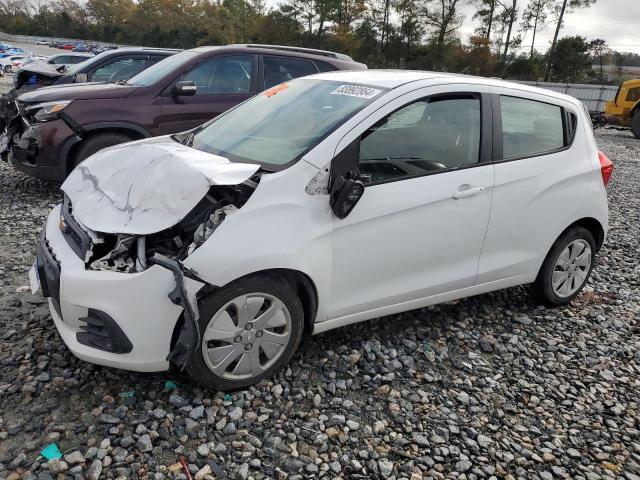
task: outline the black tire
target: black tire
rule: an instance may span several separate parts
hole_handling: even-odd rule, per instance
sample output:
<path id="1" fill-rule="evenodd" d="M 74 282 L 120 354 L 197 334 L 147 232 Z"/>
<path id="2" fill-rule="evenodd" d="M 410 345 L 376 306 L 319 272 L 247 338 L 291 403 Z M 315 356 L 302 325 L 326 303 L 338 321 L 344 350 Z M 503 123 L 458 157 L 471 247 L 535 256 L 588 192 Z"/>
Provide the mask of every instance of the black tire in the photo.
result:
<path id="1" fill-rule="evenodd" d="M 637 139 L 640 139 L 640 107 L 638 107 L 634 112 L 632 119 L 631 125 L 631 129 L 634 135 Z"/>
<path id="2" fill-rule="evenodd" d="M 4 65 L 4 72 L 9 73 L 12 71 L 12 67 L 10 65 L 6 65 L 5 67 Z"/>
<path id="3" fill-rule="evenodd" d="M 103 133 L 92 137 L 82 143 L 78 149 L 73 162 L 72 167 L 74 168 L 88 157 L 101 150 L 108 147 L 132 141 L 130 137 L 124 134 L 112 132 L 113 133 Z"/>
<path id="4" fill-rule="evenodd" d="M 276 275 L 256 275 L 240 279 L 202 298 L 199 303 L 199 322 L 201 338 L 213 315 L 232 300 L 241 295 L 257 292 L 269 294 L 283 302 L 289 311 L 291 318 L 291 333 L 289 342 L 280 356 L 274 363 L 261 374 L 250 378 L 237 380 L 225 378 L 213 372 L 207 365 L 204 359 L 201 343 L 193 354 L 186 368 L 187 373 L 197 383 L 205 387 L 223 391 L 232 391 L 249 387 L 258 383 L 264 379 L 271 377 L 274 373 L 289 362 L 300 344 L 304 328 L 304 315 L 301 302 L 296 292 L 287 281 Z"/>
<path id="5" fill-rule="evenodd" d="M 532 296 L 539 302 L 549 306 L 558 306 L 567 304 L 580 294 L 590 277 L 595 262 L 596 246 L 594 238 L 590 231 L 580 226 L 573 226 L 566 230 L 557 240 L 552 247 L 544 261 L 542 266 L 536 279 L 532 286 Z M 565 248 L 576 240 L 582 240 L 586 241 L 591 249 L 591 261 L 585 278 L 582 284 L 573 294 L 563 297 L 557 295 L 554 291 L 552 284 L 552 278 L 558 258 Z"/>

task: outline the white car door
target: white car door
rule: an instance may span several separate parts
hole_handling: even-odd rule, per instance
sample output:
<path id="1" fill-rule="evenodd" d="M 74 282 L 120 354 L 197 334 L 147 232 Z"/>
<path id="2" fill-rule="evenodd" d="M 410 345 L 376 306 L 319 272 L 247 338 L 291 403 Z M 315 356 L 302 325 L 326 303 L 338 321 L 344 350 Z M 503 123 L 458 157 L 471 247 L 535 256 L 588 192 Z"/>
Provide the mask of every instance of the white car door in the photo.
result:
<path id="1" fill-rule="evenodd" d="M 495 99 L 497 145 L 495 149 L 495 184 L 491 218 L 478 272 L 478 284 L 509 280 L 514 284 L 534 281 L 547 253 L 562 231 L 579 218 L 586 198 L 593 169 L 583 127 L 577 128 L 577 117 L 571 104 L 537 94 L 503 91 Z"/>
<path id="2" fill-rule="evenodd" d="M 473 286 L 489 218 L 494 177 L 494 165 L 487 163 L 491 155 L 491 117 L 490 97 L 481 95 L 476 86 L 450 86 L 422 89 L 395 99 L 359 125 L 339 143 L 337 153 L 360 138 L 359 170 L 366 187 L 362 198 L 345 219 L 334 218 L 332 276 L 329 318 L 337 318 L 397 305 L 400 311 L 403 303 Z"/>

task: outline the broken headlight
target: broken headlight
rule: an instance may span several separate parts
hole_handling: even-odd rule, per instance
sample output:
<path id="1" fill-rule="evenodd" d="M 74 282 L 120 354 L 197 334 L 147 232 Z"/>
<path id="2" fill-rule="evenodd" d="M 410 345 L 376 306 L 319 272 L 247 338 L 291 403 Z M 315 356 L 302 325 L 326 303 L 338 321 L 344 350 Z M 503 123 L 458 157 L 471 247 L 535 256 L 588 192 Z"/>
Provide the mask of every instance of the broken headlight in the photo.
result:
<path id="1" fill-rule="evenodd" d="M 201 201 L 177 224 L 163 231 L 142 236 L 127 234 L 99 234 L 99 243 L 93 242 L 93 249 L 87 263 L 88 269 L 105 270 L 127 273 L 144 271 L 149 264 L 149 259 L 158 254 L 173 260 L 182 261 L 203 244 L 229 215 L 234 214 L 248 199 L 256 188 L 259 176 L 240 185 L 228 186 L 223 185 L 213 186 Z"/>
<path id="2" fill-rule="evenodd" d="M 61 100 L 58 101 L 34 104 L 27 107 L 26 112 L 27 116 L 32 117 L 37 122 L 41 123 L 57 119 L 60 112 L 66 108 L 73 100 Z"/>

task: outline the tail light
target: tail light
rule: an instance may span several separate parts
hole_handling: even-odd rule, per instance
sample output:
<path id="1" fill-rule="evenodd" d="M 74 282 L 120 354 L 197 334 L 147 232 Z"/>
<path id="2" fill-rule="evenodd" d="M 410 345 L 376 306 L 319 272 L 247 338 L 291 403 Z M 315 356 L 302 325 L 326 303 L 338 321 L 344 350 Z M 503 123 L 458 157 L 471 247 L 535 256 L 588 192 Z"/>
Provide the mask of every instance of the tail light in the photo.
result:
<path id="1" fill-rule="evenodd" d="M 598 154 L 599 159 L 602 178 L 604 186 L 606 187 L 612 175 L 614 166 L 613 163 L 603 152 L 599 151 Z"/>

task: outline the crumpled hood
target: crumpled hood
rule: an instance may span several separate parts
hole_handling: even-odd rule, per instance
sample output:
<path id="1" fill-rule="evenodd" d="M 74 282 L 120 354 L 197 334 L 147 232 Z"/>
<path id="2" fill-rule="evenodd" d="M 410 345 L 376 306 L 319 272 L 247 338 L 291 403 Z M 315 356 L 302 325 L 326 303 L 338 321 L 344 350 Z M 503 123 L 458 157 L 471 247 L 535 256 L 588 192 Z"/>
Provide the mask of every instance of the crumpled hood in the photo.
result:
<path id="1" fill-rule="evenodd" d="M 15 88 L 17 89 L 26 83 L 35 76 L 35 81 L 32 83 L 39 85 L 50 85 L 59 78 L 65 76 L 64 72 L 59 72 L 54 66 L 40 60 L 26 64 L 16 72 Z"/>
<path id="2" fill-rule="evenodd" d="M 72 202 L 74 216 L 85 226 L 96 232 L 144 235 L 159 232 L 175 225 L 187 215 L 205 195 L 212 185 L 237 185 L 250 178 L 258 169 L 260 165 L 234 163 L 225 158 L 197 150 L 178 143 L 166 136 L 154 139 L 138 141 L 105 149 L 90 157 L 73 170 L 61 187 Z"/>

